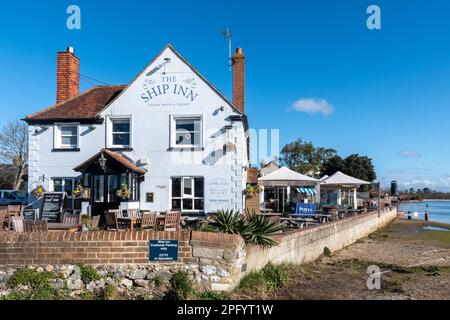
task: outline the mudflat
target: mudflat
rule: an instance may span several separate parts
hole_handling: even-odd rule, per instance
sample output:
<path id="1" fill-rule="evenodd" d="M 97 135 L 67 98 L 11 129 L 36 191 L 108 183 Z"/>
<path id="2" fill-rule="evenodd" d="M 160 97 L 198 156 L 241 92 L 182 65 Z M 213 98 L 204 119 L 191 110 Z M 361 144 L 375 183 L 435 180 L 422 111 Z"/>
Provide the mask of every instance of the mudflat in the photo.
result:
<path id="1" fill-rule="evenodd" d="M 284 286 L 273 291 L 264 293 L 264 296 L 251 298 L 274 299 L 400 299 L 441 299 L 450 300 L 450 225 L 444 225 L 435 223 L 416 221 L 396 220 L 387 227 L 360 240 L 346 248 L 307 264 L 287 266 L 288 278 Z M 368 266 L 378 266 L 381 271 L 381 288 L 369 290 L 367 286 L 368 275 Z"/>

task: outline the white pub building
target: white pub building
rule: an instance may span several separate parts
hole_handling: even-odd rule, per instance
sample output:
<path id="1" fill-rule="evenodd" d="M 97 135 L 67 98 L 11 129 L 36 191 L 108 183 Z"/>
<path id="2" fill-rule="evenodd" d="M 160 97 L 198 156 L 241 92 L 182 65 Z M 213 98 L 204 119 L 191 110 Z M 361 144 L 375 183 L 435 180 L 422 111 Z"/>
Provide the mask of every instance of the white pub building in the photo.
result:
<path id="1" fill-rule="evenodd" d="M 243 192 L 246 186 L 246 170 L 249 165 L 249 152 L 247 132 L 248 124 L 244 111 L 245 56 L 239 48 L 233 56 L 233 103 L 229 100 L 207 80 L 179 53 L 171 45 L 167 45 L 128 85 L 97 86 L 79 94 L 79 60 L 71 47 L 57 55 L 57 104 L 30 115 L 23 120 L 29 124 L 29 193 L 41 186 L 47 191 L 66 192 L 65 209 L 80 209 L 85 213 L 100 214 L 105 210 L 115 208 L 136 208 L 161 212 L 178 209 L 185 213 L 194 214 L 208 213 L 223 209 L 243 210 L 245 199 Z"/>

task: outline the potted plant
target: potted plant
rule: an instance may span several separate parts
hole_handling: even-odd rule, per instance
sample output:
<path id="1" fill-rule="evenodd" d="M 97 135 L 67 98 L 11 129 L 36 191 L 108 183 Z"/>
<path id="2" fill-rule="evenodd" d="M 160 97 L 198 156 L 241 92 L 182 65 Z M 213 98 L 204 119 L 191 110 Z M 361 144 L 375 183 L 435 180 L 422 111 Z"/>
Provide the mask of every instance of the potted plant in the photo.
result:
<path id="1" fill-rule="evenodd" d="M 123 200 L 128 199 L 130 195 L 130 193 L 128 187 L 126 183 L 122 183 L 120 187 L 117 191 L 116 193 L 117 197 L 121 198 Z"/>
<path id="2" fill-rule="evenodd" d="M 39 198 L 43 196 L 46 191 L 43 185 L 37 185 L 35 189 L 30 192 L 37 198 Z"/>
<path id="3" fill-rule="evenodd" d="M 73 192 L 73 194 L 76 198 L 80 198 L 84 196 L 84 189 L 80 181 L 78 181 L 76 186 Z"/>
<path id="4" fill-rule="evenodd" d="M 257 194 L 261 193 L 262 189 L 258 184 L 254 185 L 248 184 L 245 190 L 244 189 L 244 194 L 247 196 L 253 196 Z"/>
<path id="5" fill-rule="evenodd" d="M 84 214 L 84 215 L 81 216 L 82 230 L 83 232 L 88 231 L 89 231 L 91 227 L 92 219 L 89 215 Z"/>

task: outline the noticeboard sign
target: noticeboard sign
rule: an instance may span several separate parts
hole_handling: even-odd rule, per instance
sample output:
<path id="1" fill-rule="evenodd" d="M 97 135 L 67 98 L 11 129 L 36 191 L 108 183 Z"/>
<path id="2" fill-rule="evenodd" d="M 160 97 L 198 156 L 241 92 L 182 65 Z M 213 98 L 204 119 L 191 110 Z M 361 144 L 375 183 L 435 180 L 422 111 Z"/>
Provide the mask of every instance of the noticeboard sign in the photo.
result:
<path id="1" fill-rule="evenodd" d="M 149 260 L 152 261 L 165 261 L 163 262 L 178 261 L 178 240 L 150 240 L 150 247 Z"/>

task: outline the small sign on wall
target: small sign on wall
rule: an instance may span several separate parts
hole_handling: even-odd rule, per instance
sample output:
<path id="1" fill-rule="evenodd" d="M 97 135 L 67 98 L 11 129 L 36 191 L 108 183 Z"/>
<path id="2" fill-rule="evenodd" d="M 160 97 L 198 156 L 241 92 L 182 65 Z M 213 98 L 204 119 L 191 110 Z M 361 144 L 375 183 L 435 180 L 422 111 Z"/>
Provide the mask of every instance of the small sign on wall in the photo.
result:
<path id="1" fill-rule="evenodd" d="M 154 203 L 154 193 L 152 192 L 148 193 L 146 193 L 146 202 L 149 203 Z"/>
<path id="2" fill-rule="evenodd" d="M 150 247 L 149 260 L 152 261 L 178 261 L 178 240 L 150 240 Z"/>

